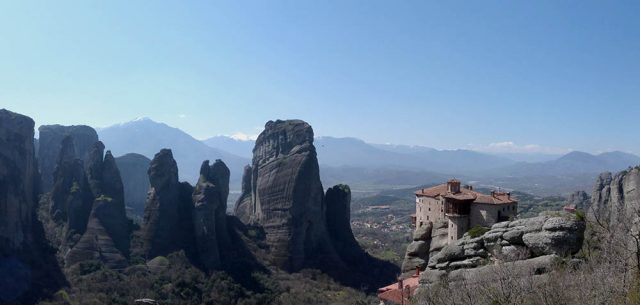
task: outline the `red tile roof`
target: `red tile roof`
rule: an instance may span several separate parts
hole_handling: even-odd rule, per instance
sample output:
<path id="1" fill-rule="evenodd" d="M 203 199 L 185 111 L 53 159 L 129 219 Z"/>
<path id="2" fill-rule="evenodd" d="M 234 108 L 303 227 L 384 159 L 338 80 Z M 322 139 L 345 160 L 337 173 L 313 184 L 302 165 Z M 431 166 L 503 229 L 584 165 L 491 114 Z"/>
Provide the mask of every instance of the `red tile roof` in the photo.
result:
<path id="1" fill-rule="evenodd" d="M 389 285 L 382 288 L 378 289 L 378 296 L 381 300 L 388 301 L 398 304 L 410 304 L 410 300 L 419 284 L 419 275 L 414 274 L 410 277 L 403 280 L 403 285 L 404 289 L 399 289 L 397 282 Z"/>
<path id="2" fill-rule="evenodd" d="M 491 194 L 485 194 L 462 187 L 459 192 L 455 193 L 448 192 L 447 184 L 442 184 L 432 187 L 418 190 L 415 192 L 416 196 L 423 196 L 435 198 L 435 197 L 442 196 L 448 198 L 459 200 L 474 200 L 473 203 L 492 204 L 499 204 L 516 203 L 515 198 L 511 197 L 509 193 L 501 192 L 494 192 Z"/>

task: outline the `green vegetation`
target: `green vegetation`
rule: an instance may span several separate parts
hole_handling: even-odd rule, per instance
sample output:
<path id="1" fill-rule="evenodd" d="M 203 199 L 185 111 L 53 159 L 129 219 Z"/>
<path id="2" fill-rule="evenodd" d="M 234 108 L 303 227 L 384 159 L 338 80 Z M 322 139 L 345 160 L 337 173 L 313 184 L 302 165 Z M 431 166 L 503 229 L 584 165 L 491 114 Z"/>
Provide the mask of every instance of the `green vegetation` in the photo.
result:
<path id="1" fill-rule="evenodd" d="M 79 191 L 80 189 L 80 188 L 79 184 L 75 181 L 74 181 L 71 188 L 70 189 L 70 193 L 74 193 Z"/>
<path id="2" fill-rule="evenodd" d="M 488 231 L 490 230 L 490 228 L 481 226 L 480 225 L 476 225 L 468 231 L 468 233 L 471 238 L 475 238 L 479 237 L 483 235 Z"/>
<path id="3" fill-rule="evenodd" d="M 104 201 L 111 202 L 113 199 L 110 197 L 103 195 L 99 196 L 101 197 L 96 198 L 97 201 Z"/>

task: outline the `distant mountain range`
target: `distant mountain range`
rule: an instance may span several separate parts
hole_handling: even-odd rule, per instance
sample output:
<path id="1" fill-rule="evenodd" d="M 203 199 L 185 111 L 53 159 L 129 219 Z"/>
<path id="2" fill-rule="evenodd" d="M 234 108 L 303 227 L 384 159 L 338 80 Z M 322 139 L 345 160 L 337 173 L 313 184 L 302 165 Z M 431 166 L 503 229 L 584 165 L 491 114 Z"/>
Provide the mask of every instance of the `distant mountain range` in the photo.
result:
<path id="1" fill-rule="evenodd" d="M 497 155 L 468 150 L 439 150 L 422 146 L 371 144 L 355 138 L 318 137 L 314 140 L 321 169 L 321 177 L 326 186 L 344 182 L 359 189 L 377 189 L 403 187 L 440 182 L 453 176 L 483 186 L 499 186 L 534 192 L 546 195 L 591 188 L 589 184 L 598 173 L 605 171 L 617 171 L 640 163 L 640 156 L 621 152 L 609 152 L 596 155 L 576 151 L 560 156 L 537 154 L 505 154 Z M 251 162 L 254 141 L 238 140 L 228 136 L 218 136 L 200 141 L 179 129 L 147 119 L 140 119 L 126 123 L 98 129 L 99 137 L 116 156 L 134 152 L 151 158 L 162 148 L 171 148 L 178 163 L 181 179 L 193 182 L 197 180 L 199 167 L 203 160 L 222 159 L 232 171 L 231 188 L 238 190 L 243 167 Z M 521 162 L 531 159 L 535 162 Z"/>
<path id="2" fill-rule="evenodd" d="M 231 181 L 233 185 L 239 185 L 243 167 L 250 162 L 248 158 L 244 158 L 221 149 L 211 147 L 196 139 L 179 129 L 171 127 L 163 123 L 156 122 L 147 118 L 142 118 L 130 122 L 114 125 L 104 128 L 96 129 L 100 139 L 115 156 L 120 156 L 130 153 L 137 153 L 145 156 L 150 159 L 163 148 L 171 148 L 178 165 L 180 178 L 193 183 L 198 180 L 200 165 L 205 159 L 213 162 L 216 158 L 223 160 L 232 171 Z"/>
<path id="3" fill-rule="evenodd" d="M 559 176 L 573 174 L 600 173 L 600 172 L 609 171 L 617 172 L 631 166 L 640 164 L 640 157 L 632 154 L 617 151 L 613 152 L 608 152 L 595 155 L 583 152 L 573 151 L 554 160 L 543 162 L 526 163 L 526 162 L 517 163 L 504 168 L 494 170 L 490 173 L 495 176 Z"/>

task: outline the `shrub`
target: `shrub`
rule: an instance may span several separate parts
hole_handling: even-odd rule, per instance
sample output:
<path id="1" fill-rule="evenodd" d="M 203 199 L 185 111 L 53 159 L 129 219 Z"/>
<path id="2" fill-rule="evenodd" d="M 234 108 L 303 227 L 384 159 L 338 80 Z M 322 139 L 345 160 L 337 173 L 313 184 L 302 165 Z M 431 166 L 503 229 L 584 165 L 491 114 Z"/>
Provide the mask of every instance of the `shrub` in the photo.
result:
<path id="1" fill-rule="evenodd" d="M 468 231 L 468 233 L 471 238 L 475 238 L 479 237 L 483 235 L 488 231 L 490 230 L 490 228 L 481 226 L 480 225 L 476 225 Z"/>

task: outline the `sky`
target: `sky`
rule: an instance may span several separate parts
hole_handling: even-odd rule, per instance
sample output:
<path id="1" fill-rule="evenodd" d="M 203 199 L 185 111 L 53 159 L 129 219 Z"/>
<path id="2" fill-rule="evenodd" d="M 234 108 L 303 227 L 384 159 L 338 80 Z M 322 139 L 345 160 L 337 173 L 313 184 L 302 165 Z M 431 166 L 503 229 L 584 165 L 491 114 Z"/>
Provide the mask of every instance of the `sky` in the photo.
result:
<path id="1" fill-rule="evenodd" d="M 87 124 L 99 128 L 145 116 L 177 127 L 200 139 L 216 135 L 256 136 L 268 120 L 295 118 L 306 120 L 314 127 L 315 135 L 360 138 L 368 142 L 419 145 L 443 149 L 467 148 L 486 151 L 562 153 L 571 150 L 598 152 L 618 150 L 640 154 L 640 17 L 640 1 L 378 1 L 374 0 L 346 1 L 4 1 L 0 0 L 0 107 L 31 116 L 38 124 Z"/>

